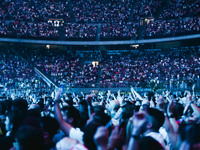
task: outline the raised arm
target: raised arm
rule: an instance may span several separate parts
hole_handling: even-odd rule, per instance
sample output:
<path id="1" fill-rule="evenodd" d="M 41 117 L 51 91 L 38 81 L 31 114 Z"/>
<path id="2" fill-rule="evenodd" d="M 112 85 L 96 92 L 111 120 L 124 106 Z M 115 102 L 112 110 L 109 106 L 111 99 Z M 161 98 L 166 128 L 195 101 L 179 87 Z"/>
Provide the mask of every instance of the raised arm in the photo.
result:
<path id="1" fill-rule="evenodd" d="M 195 95 L 193 91 L 193 95 L 189 94 L 187 98 L 188 98 L 189 104 L 193 110 L 195 115 L 198 117 L 200 117 L 200 109 L 195 103 Z"/>
<path id="2" fill-rule="evenodd" d="M 132 94 L 136 96 L 136 98 L 140 99 L 138 100 L 143 100 L 143 99 L 139 93 L 135 91 L 133 87 L 131 87 L 131 90 Z"/>
<path id="3" fill-rule="evenodd" d="M 167 112 L 169 119 L 170 122 L 175 132 L 178 133 L 179 126 L 176 121 L 174 114 L 173 114 L 175 106 L 174 100 L 171 100 L 171 101 L 168 106 L 167 108 Z"/>
<path id="4" fill-rule="evenodd" d="M 62 131 L 68 136 L 69 136 L 69 133 L 72 127 L 71 125 L 70 125 L 66 122 L 64 120 L 62 116 L 59 103 L 60 101 L 60 96 L 62 89 L 59 89 L 56 93 L 55 95 L 54 106 L 55 117 L 59 124 Z"/>
<path id="5" fill-rule="evenodd" d="M 147 115 L 142 112 L 138 112 L 138 114 L 137 112 L 133 118 L 133 127 L 131 135 L 128 146 L 127 150 L 139 150 L 140 148 L 139 149 L 140 136 L 146 122 L 147 121 L 145 115 Z"/>
<path id="6" fill-rule="evenodd" d="M 88 114 L 89 118 L 91 115 L 92 113 L 93 115 L 94 111 L 92 104 L 92 96 L 91 95 L 87 95 L 86 98 L 86 99 L 88 106 Z"/>

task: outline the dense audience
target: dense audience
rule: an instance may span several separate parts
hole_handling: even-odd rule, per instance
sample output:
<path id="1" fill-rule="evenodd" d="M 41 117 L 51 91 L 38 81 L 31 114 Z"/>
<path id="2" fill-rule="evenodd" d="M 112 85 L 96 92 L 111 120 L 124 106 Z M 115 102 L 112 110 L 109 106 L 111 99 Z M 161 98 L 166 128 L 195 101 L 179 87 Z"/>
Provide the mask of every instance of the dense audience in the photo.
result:
<path id="1" fill-rule="evenodd" d="M 76 22 L 81 22 L 88 23 L 101 22 L 105 23 L 106 22 L 114 22 L 116 23 L 129 21 L 128 20 L 131 13 L 131 9 L 133 4 L 133 1 L 131 0 L 112 0 L 108 1 L 104 0 L 95 0 L 97 1 L 91 0 L 86 0 L 88 1 L 82 0 L 78 0 L 80 1 L 73 1 L 73 11 L 74 17 Z"/>
<path id="2" fill-rule="evenodd" d="M 74 57 L 72 53 L 71 54 L 66 51 L 61 51 L 52 49 L 48 50 L 42 49 L 29 50 L 27 49 L 22 52 L 26 59 L 30 62 L 31 62 L 37 67 L 45 73 L 50 76 L 53 81 L 57 84 L 59 85 L 64 83 L 66 86 L 75 87 L 94 87 L 97 79 L 97 76 L 98 66 L 94 67 L 92 63 L 86 63 L 79 61 L 79 57 L 75 55 Z"/>
<path id="3" fill-rule="evenodd" d="M 136 150 L 167 149 L 199 149 L 200 136 L 200 98 L 198 90 L 200 83 L 199 76 L 200 66 L 199 49 L 196 47 L 186 47 L 169 50 L 167 52 L 159 50 L 144 50 L 137 53 L 126 51 L 115 54 L 98 51 L 80 52 L 71 52 L 52 49 L 34 49 L 15 50 L 1 49 L 0 80 L 4 90 L 0 90 L 1 101 L 0 102 L 0 141 L 1 149 L 45 150 L 56 149 L 89 150 L 102 149 L 100 150 L 115 149 Z M 98 79 L 97 74 L 100 74 L 100 81 L 104 87 L 113 87 L 114 84 L 119 89 L 117 93 L 110 90 L 81 92 L 75 93 L 69 89 L 63 88 L 68 86 L 73 87 L 70 83 L 84 89 L 84 83 L 95 83 Z M 53 77 L 54 82 L 66 80 L 66 85 L 62 88 L 49 87 L 35 74 L 33 69 L 34 65 Z M 143 86 L 151 82 L 155 85 L 151 86 L 152 91 L 147 93 L 145 91 L 141 93 L 137 92 L 132 86 Z M 91 63 L 93 57 L 100 62 L 95 68 Z M 131 87 L 127 92 L 119 91 L 125 87 Z M 159 83 L 165 83 L 165 89 L 158 87 Z M 186 86 L 180 90 L 172 86 Z M 9 88 L 15 89 L 6 92 Z M 16 54 L 20 52 L 21 57 Z"/>
<path id="4" fill-rule="evenodd" d="M 199 47 L 184 47 L 166 50 L 155 49 L 145 50 L 127 50 L 110 51 L 70 51 L 47 48 L 30 49 L 17 46 L 9 49 L 1 47 L 0 53 L 0 149 L 11 150 L 97 150 L 162 150 L 200 150 L 200 62 Z M 141 18 L 158 16 L 161 20 L 151 21 L 144 31 L 144 38 L 177 36 L 187 34 L 199 33 L 199 0 L 172 0 L 168 1 L 148 0 L 135 1 L 131 0 L 72 0 L 67 1 L 53 0 L 36 1 L 28 0 L 23 1 L 3 0 L 0 3 L 0 36 L 6 37 L 62 39 L 61 36 L 68 40 L 85 39 L 94 40 L 99 32 L 101 40 L 114 39 L 134 39 L 137 35 L 138 24 Z M 66 21 L 61 28 L 57 28 L 47 22 L 48 18 L 60 18 Z M 45 81 L 34 72 L 36 68 L 51 80 L 52 84 L 48 86 Z M 104 90 L 81 92 L 94 87 L 102 88 Z M 144 92 L 138 93 L 135 87 L 140 87 Z M 114 87 L 119 92 L 104 89 Z M 78 93 L 72 92 L 74 88 L 79 88 Z M 119 90 L 129 89 L 125 92 Z M 144 91 L 151 89 L 148 93 Z M 100 31 L 97 27 L 102 27 Z"/>
<path id="5" fill-rule="evenodd" d="M 157 37 L 155 38 L 166 37 L 172 37 L 181 35 L 194 34 L 200 33 L 200 18 L 187 18 L 189 19 L 169 20 L 163 20 L 165 21 L 160 20 L 156 21 L 152 21 L 148 24 L 146 30 L 145 28 L 144 34 L 143 32 L 145 38 L 152 38 Z"/>
<path id="6" fill-rule="evenodd" d="M 12 22 L 8 23 L 4 22 L 0 22 L 0 35 L 3 36 L 11 37 L 26 38 L 43 38 L 54 39 L 58 39 L 59 36 L 58 29 L 52 26 L 51 24 L 42 22 L 40 23 L 28 23 Z"/>
<path id="7" fill-rule="evenodd" d="M 170 50 L 170 52 L 156 52 L 134 55 L 130 53 L 126 53 L 118 55 L 112 55 L 106 58 L 106 57 L 100 62 L 101 74 L 100 86 L 105 87 L 126 87 L 131 85 L 135 87 L 144 87 L 159 86 L 167 88 L 183 88 L 186 86 L 191 88 L 192 84 L 196 83 L 198 79 L 198 85 L 199 83 L 199 75 L 200 71 L 199 68 L 200 62 L 199 64 L 200 58 L 197 50 L 193 49 L 187 48 L 187 51 Z"/>
<path id="8" fill-rule="evenodd" d="M 86 23 L 93 22 L 112 22 L 114 19 L 117 22 L 123 21 L 127 21 L 130 15 L 133 2 L 132 0 L 120 0 L 104 1 L 96 0 L 98 1 L 89 0 L 85 1 L 81 0 L 81 1 L 77 0 L 71 1 L 55 1 L 51 0 L 39 1 L 40 0 L 32 1 L 28 0 L 22 1 L 14 1 L 10 0 L 12 1 L 7 1 L 2 3 L 0 9 L 1 7 L 1 11 L 0 18 L 4 20 L 8 20 L 29 21 L 45 21 L 49 18 L 61 18 L 68 22 L 73 20 L 70 15 L 72 15 L 76 22 L 88 22 Z"/>
<path id="9" fill-rule="evenodd" d="M 137 24 L 134 24 L 130 22 L 126 23 L 128 24 L 103 24 L 101 28 L 101 39 L 107 40 L 109 39 L 122 40 L 127 39 L 129 40 L 135 38 L 137 33 L 136 32 Z"/>
<path id="10" fill-rule="evenodd" d="M 163 10 L 159 15 L 159 19 L 179 19 L 187 17 L 198 17 L 200 14 L 200 7 L 199 9 L 200 4 L 199 0 L 169 0 L 166 4 L 165 8 Z"/>
<path id="11" fill-rule="evenodd" d="M 175 93 L 175 91 L 162 91 L 161 93 L 155 92 L 144 93 L 144 95 L 140 94 L 131 87 L 130 92 L 123 94 L 119 90 L 116 94 L 109 90 L 104 95 L 102 92 L 96 93 L 92 92 L 87 94 L 82 92 L 77 94 L 73 93 L 66 93 L 59 89 L 50 96 L 43 94 L 37 94 L 35 101 L 26 97 L 11 98 L 6 96 L 4 100 L 0 101 L 1 128 L 0 143 L 2 149 L 14 149 L 18 148 L 26 150 L 39 149 L 39 150 L 50 149 L 94 150 L 97 149 L 105 150 L 110 149 L 116 149 L 139 150 L 143 149 L 147 150 L 156 149 L 182 149 L 186 150 L 193 149 L 199 149 L 200 137 L 199 119 L 200 113 L 200 99 L 195 92 L 195 88 L 191 91 L 186 91 L 182 93 Z"/>
<path id="12" fill-rule="evenodd" d="M 1 11 L 0 15 L 0 19 L 3 20 L 10 20 L 21 21 L 38 22 L 42 22 L 46 21 L 50 18 L 62 18 L 66 20 L 66 21 L 70 21 L 71 17 L 70 16 L 70 6 L 71 8 L 70 2 L 67 1 L 47 0 L 42 1 L 38 0 L 33 1 L 29 0 L 21 1 L 10 0 L 8 1 L 3 1 L 0 6 Z"/>
<path id="13" fill-rule="evenodd" d="M 25 94 L 25 95 L 30 93 L 31 92 L 42 91 L 46 90 L 47 86 L 42 79 L 38 76 L 37 75 L 34 70 L 29 63 L 22 60 L 10 50 L 8 49 L 0 49 L 0 57 L 1 55 L 0 66 L 1 71 L 0 74 L 0 82 L 3 87 L 5 93 L 13 93 L 14 95 Z"/>
<path id="14" fill-rule="evenodd" d="M 95 40 L 97 32 L 97 26 L 93 25 L 81 24 L 67 23 L 69 24 L 65 24 L 64 28 L 65 32 L 65 35 L 66 39 L 84 39 Z"/>
<path id="15" fill-rule="evenodd" d="M 139 0 L 141 1 L 136 1 L 135 4 L 135 6 L 132 11 L 133 11 L 133 21 L 140 21 L 141 18 L 149 17 L 153 17 L 156 16 L 157 12 L 158 14 L 159 9 L 162 5 L 163 2 L 159 0 Z"/>
<path id="16" fill-rule="evenodd" d="M 154 0 L 144 0 L 140 1 L 126 0 L 113 0 L 109 1 L 101 0 L 96 1 L 92 0 L 56 1 L 51 0 L 39 1 L 40 0 L 33 1 L 29 0 L 21 1 L 16 1 L 11 0 L 7 1 L 3 1 L 0 5 L 0 37 L 30 38 L 60 40 L 127 40 L 136 39 L 142 33 L 144 38 L 152 38 L 167 37 L 199 33 L 199 18 L 198 18 L 200 11 L 199 6 L 200 4 L 198 0 L 181 1 L 177 0 L 164 1 Z M 59 28 L 54 26 L 53 24 L 47 23 L 49 19 L 60 19 L 63 21 L 61 26 Z M 142 28 L 141 21 L 148 17 L 156 18 L 156 21 L 151 21 L 146 27 Z"/>
<path id="17" fill-rule="evenodd" d="M 61 51 L 52 49 L 47 50 L 43 49 L 28 50 L 24 50 L 22 55 L 30 62 L 32 63 L 52 78 L 53 81 L 59 85 L 63 83 L 70 87 L 128 87 L 130 86 L 146 88 L 164 88 L 171 89 L 175 88 L 180 89 L 191 88 L 194 83 L 200 85 L 200 80 L 199 76 L 200 72 L 200 59 L 199 55 L 198 48 L 192 48 L 184 47 L 177 50 L 169 49 L 170 52 L 166 51 L 147 51 L 143 50 L 142 52 L 132 53 L 132 51 L 122 52 L 110 54 L 101 52 L 102 51 L 94 52 L 86 52 L 82 51 L 76 53 L 74 52 Z M 97 61 L 99 64 L 93 64 L 93 61 Z"/>

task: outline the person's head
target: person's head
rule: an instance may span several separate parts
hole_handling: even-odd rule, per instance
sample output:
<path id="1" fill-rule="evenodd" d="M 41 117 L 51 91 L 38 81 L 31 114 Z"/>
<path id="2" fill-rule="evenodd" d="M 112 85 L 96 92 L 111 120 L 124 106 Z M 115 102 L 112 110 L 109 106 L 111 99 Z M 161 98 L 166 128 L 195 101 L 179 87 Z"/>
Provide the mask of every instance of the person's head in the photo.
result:
<path id="1" fill-rule="evenodd" d="M 5 121 L 4 122 L 6 131 L 11 131 L 13 126 L 12 121 L 11 122 L 12 118 L 11 119 L 12 115 L 11 113 L 6 113 L 5 117 Z"/>
<path id="2" fill-rule="evenodd" d="M 8 112 L 11 111 L 12 105 L 12 99 L 8 99 L 4 101 L 5 103 L 6 109 Z"/>
<path id="3" fill-rule="evenodd" d="M 48 116 L 45 116 L 41 118 L 42 127 L 43 131 L 45 146 L 49 148 L 52 147 L 56 146 L 55 145 L 54 141 L 53 143 L 53 138 L 56 133 L 58 132 L 59 126 L 59 125 L 56 119 Z"/>
<path id="4" fill-rule="evenodd" d="M 90 150 L 96 150 L 96 146 L 94 142 L 93 137 L 98 127 L 101 126 L 100 124 L 93 121 L 88 124 L 86 126 L 84 130 L 83 141 L 84 141 L 84 145 Z"/>
<path id="5" fill-rule="evenodd" d="M 93 116 L 91 122 L 87 123 L 84 129 L 84 133 L 83 140 L 86 147 L 90 150 L 95 150 L 96 148 L 96 146 L 93 140 L 93 137 L 98 127 L 103 125 L 104 126 L 110 121 L 111 117 L 107 115 L 107 114 L 101 111 L 96 111 Z"/>
<path id="6" fill-rule="evenodd" d="M 28 106 L 27 100 L 19 98 L 20 99 L 17 99 L 13 100 L 12 105 L 11 112 L 11 116 L 10 120 L 13 125 L 12 132 L 15 133 L 20 125 L 21 123 L 24 119 L 26 117 Z"/>
<path id="7" fill-rule="evenodd" d="M 44 116 L 44 118 L 43 116 L 41 120 L 42 124 L 42 127 L 44 132 L 48 132 L 49 135 L 52 139 L 53 137 L 57 132 L 59 128 L 59 125 L 56 119 L 48 116 Z"/>
<path id="8" fill-rule="evenodd" d="M 126 122 L 128 121 L 131 116 L 133 116 L 134 111 L 135 107 L 135 105 L 131 103 L 130 103 L 128 100 L 124 106 L 122 106 L 122 114 L 121 119 Z"/>
<path id="9" fill-rule="evenodd" d="M 105 109 L 106 108 L 101 105 L 96 105 L 98 106 L 93 106 L 94 110 L 94 112 L 100 112 L 104 113 Z"/>
<path id="10" fill-rule="evenodd" d="M 68 105 L 73 106 L 73 100 L 72 95 L 73 94 L 69 93 L 68 94 L 67 93 L 64 101 L 65 101 Z"/>
<path id="11" fill-rule="evenodd" d="M 176 120 L 180 119 L 182 117 L 184 109 L 183 105 L 179 103 L 175 103 L 175 107 L 173 113 L 174 115 Z"/>
<path id="12" fill-rule="evenodd" d="M 26 116 L 34 117 L 39 118 L 41 117 L 41 108 L 40 110 L 39 105 L 36 104 L 32 104 L 29 108 L 28 112 L 27 110 L 27 115 Z"/>
<path id="13" fill-rule="evenodd" d="M 154 108 L 151 108 L 147 109 L 147 130 L 151 130 L 157 132 L 158 132 L 158 131 L 163 124 L 165 120 L 165 118 L 163 112 L 162 112 L 159 110 Z"/>
<path id="14" fill-rule="evenodd" d="M 79 103 L 79 107 L 78 107 L 80 112 L 87 112 L 88 110 L 88 105 L 86 100 L 81 100 Z"/>
<path id="15" fill-rule="evenodd" d="M 101 111 L 97 111 L 97 113 L 96 111 L 93 117 L 93 121 L 102 125 L 105 125 L 110 121 L 111 117 L 104 112 Z"/>
<path id="16" fill-rule="evenodd" d="M 187 143 L 187 144 L 191 150 L 195 150 L 199 149 L 200 145 L 200 125 L 197 123 L 191 122 L 193 123 L 184 123 L 180 124 L 179 131 L 179 135 L 182 145 L 180 149 L 186 149 L 184 148 L 185 144 L 183 143 Z"/>
<path id="17" fill-rule="evenodd" d="M 28 106 L 27 100 L 19 98 L 20 99 L 15 99 L 12 103 L 12 111 L 21 111 L 25 113 L 27 112 Z"/>
<path id="18" fill-rule="evenodd" d="M 80 121 L 80 114 L 78 109 L 77 109 L 73 106 L 65 106 L 65 108 L 64 106 L 62 110 L 63 114 L 63 118 L 66 122 L 75 127 L 77 126 L 79 121 Z"/>
<path id="19" fill-rule="evenodd" d="M 5 101 L 0 101 L 0 115 L 4 115 L 6 111 L 6 108 Z"/>
<path id="20" fill-rule="evenodd" d="M 31 126 L 25 125 L 27 126 L 22 126 L 17 130 L 15 139 L 16 141 L 16 143 L 14 145 L 18 147 L 19 150 L 42 150 L 44 149 L 44 145 L 43 134 L 40 129 L 39 131 L 38 129 Z"/>
<path id="21" fill-rule="evenodd" d="M 41 125 L 41 121 L 40 118 L 38 118 L 34 116 L 26 116 L 21 122 L 19 127 L 23 126 L 27 126 L 25 125 L 33 127 L 41 131 L 43 130 Z"/>
<path id="22" fill-rule="evenodd" d="M 40 98 L 38 104 L 39 106 L 43 111 L 44 107 L 44 99 L 42 98 Z"/>

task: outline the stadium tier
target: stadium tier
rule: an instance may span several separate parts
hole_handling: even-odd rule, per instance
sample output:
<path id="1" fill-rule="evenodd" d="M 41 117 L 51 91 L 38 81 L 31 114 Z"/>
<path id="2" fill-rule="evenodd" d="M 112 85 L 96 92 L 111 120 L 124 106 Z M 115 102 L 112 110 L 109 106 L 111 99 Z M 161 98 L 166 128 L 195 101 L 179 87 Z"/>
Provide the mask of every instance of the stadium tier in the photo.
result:
<path id="1" fill-rule="evenodd" d="M 200 150 L 200 0 L 0 0 L 0 150 L 6 150 Z"/>
<path id="2" fill-rule="evenodd" d="M 23 1 L 13 0 L 2 1 L 0 8 L 0 37 L 28 38 L 37 39 L 62 40 L 128 40 L 148 38 L 169 37 L 199 33 L 199 18 L 200 12 L 198 0 L 180 1 L 168 0 L 170 1 L 158 0 L 112 0 L 108 1 L 104 0 L 89 0 L 57 1 L 49 0 L 41 1 L 37 0 L 35 1 L 27 0 Z"/>

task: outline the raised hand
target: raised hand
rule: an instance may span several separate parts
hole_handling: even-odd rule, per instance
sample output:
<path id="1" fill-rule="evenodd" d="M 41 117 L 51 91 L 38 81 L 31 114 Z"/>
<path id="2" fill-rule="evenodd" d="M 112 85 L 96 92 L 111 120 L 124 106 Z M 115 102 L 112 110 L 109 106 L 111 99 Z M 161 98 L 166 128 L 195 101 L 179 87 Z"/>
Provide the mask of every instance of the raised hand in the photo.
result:
<path id="1" fill-rule="evenodd" d="M 84 97 L 84 93 L 82 92 L 80 92 L 83 97 Z"/>
<path id="2" fill-rule="evenodd" d="M 131 85 L 131 91 L 133 94 L 134 90 L 134 89 Z"/>
<path id="3" fill-rule="evenodd" d="M 113 129 L 108 141 L 108 148 L 113 149 L 117 146 L 118 143 L 122 140 L 125 129 L 123 128 L 119 128 L 121 127 L 117 126 Z"/>
<path id="4" fill-rule="evenodd" d="M 169 104 L 167 108 L 167 111 L 168 115 L 171 114 L 173 114 L 173 112 L 175 108 L 175 104 L 173 100 L 171 100 L 171 102 Z"/>
<path id="5" fill-rule="evenodd" d="M 93 96 L 95 96 L 96 95 L 94 90 L 92 90 L 90 95 Z"/>
<path id="6" fill-rule="evenodd" d="M 108 98 L 111 94 L 111 91 L 109 89 L 107 94 Z"/>
<path id="7" fill-rule="evenodd" d="M 55 94 L 55 101 L 60 100 L 60 98 L 62 90 L 60 87 Z"/>
<path id="8" fill-rule="evenodd" d="M 187 96 L 186 97 L 188 101 L 188 102 L 192 102 L 192 95 L 188 90 L 187 92 Z"/>
<path id="9" fill-rule="evenodd" d="M 147 114 L 144 112 L 137 112 L 139 113 L 135 113 L 135 116 L 134 114 L 132 121 L 133 119 L 133 128 L 132 133 L 133 135 L 137 135 L 141 134 L 142 130 L 145 126 L 145 125 L 147 122 Z"/>
<path id="10" fill-rule="evenodd" d="M 192 91 L 194 91 L 195 87 L 195 83 L 192 87 Z"/>
<path id="11" fill-rule="evenodd" d="M 118 96 L 122 96 L 120 94 L 120 90 L 118 90 Z"/>
<path id="12" fill-rule="evenodd" d="M 106 150 L 107 148 L 108 139 L 109 135 L 108 130 L 106 127 L 100 126 L 99 128 L 98 126 L 96 133 L 95 132 L 93 139 L 94 137 L 94 141 L 97 146 L 97 148 L 101 149 L 102 150 Z"/>

